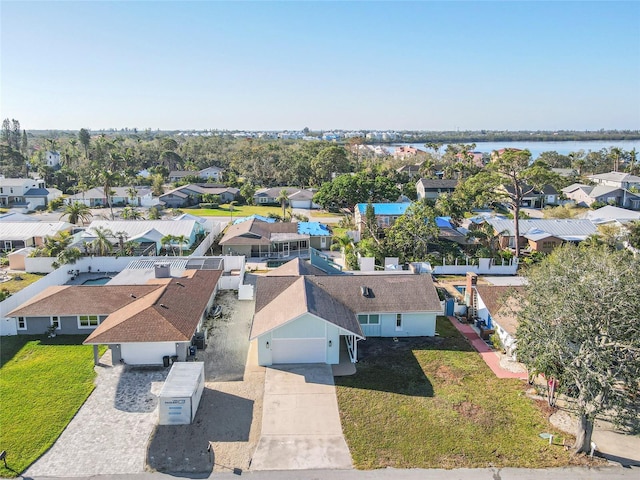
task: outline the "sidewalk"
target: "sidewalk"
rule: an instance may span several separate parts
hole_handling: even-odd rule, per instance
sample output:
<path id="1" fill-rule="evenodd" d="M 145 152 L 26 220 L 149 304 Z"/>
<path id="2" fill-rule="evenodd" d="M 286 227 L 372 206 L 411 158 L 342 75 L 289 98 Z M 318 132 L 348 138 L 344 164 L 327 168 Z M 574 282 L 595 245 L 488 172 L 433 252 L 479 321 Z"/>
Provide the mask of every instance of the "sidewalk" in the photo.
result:
<path id="1" fill-rule="evenodd" d="M 454 316 L 447 316 L 455 328 L 465 337 L 466 337 L 475 350 L 478 352 L 485 362 L 498 378 L 515 378 L 525 380 L 528 378 L 526 373 L 520 373 L 512 372 L 501 367 L 498 355 L 480 338 L 476 332 L 470 325 L 460 323 Z"/>

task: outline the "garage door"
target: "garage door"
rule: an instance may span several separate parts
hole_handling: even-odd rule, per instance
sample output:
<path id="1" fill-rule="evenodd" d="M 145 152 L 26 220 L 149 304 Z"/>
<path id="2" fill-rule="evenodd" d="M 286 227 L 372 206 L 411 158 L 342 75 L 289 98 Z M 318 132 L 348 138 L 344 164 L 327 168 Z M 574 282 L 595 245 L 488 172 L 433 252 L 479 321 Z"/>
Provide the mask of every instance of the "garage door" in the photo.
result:
<path id="1" fill-rule="evenodd" d="M 326 363 L 326 338 L 315 338 L 293 339 L 287 339 L 272 339 L 272 360 L 273 364 L 299 363 Z"/>
<path id="2" fill-rule="evenodd" d="M 121 344 L 121 355 L 125 363 L 131 365 L 163 365 L 163 356 L 172 356 L 176 354 L 175 343 L 169 342 L 157 343 L 125 343 Z"/>

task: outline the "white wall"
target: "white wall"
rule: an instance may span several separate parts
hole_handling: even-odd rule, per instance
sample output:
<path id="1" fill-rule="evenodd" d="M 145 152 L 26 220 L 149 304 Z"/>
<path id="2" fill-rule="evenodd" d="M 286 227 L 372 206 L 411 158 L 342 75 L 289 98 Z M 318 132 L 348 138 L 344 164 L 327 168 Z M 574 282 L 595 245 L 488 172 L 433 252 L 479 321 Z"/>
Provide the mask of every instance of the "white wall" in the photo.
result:
<path id="1" fill-rule="evenodd" d="M 472 272 L 478 274 L 503 275 L 515 275 L 518 268 L 518 262 L 516 258 L 512 259 L 509 263 L 506 262 L 502 265 L 497 265 L 493 264 L 492 259 L 484 258 L 478 259 L 478 265 L 468 265 L 464 264 L 460 265 L 446 265 L 433 267 L 433 274 L 466 275 L 467 272 Z"/>

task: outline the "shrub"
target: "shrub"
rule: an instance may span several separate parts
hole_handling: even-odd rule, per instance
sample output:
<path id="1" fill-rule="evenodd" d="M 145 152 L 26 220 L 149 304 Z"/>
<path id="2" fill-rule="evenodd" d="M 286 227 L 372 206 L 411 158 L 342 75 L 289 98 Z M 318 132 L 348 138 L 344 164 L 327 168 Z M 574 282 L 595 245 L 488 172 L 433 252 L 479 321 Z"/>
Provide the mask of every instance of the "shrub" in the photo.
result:
<path id="1" fill-rule="evenodd" d="M 200 203 L 199 206 L 200 208 L 207 209 L 215 209 L 219 208 L 219 203 L 215 203 L 209 202 L 211 203 Z"/>

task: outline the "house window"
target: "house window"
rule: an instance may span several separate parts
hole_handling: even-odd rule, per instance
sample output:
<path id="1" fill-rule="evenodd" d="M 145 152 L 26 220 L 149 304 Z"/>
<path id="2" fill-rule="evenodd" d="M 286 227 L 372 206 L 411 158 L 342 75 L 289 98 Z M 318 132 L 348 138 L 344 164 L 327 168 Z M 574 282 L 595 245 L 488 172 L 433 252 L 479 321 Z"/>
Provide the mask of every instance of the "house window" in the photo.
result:
<path id="1" fill-rule="evenodd" d="M 305 241 L 300 241 L 299 243 L 299 247 L 302 248 L 307 248 L 307 242 Z"/>
<path id="2" fill-rule="evenodd" d="M 17 329 L 20 330 L 25 330 L 27 329 L 27 325 L 25 317 L 18 317 L 17 320 Z"/>
<path id="3" fill-rule="evenodd" d="M 78 318 L 78 328 L 93 328 L 99 325 L 99 319 L 97 315 L 80 315 Z"/>
<path id="4" fill-rule="evenodd" d="M 60 330 L 60 321 L 58 316 L 52 316 L 50 319 L 51 326 L 55 328 L 56 330 Z"/>
<path id="5" fill-rule="evenodd" d="M 379 315 L 377 314 L 369 314 L 371 315 L 364 314 L 360 314 L 362 315 L 358 315 L 358 320 L 361 325 L 365 325 L 369 324 L 371 325 L 375 325 L 379 324 Z"/>
<path id="6" fill-rule="evenodd" d="M 396 313 L 396 331 L 401 331 L 402 329 L 402 314 L 398 313 L 397 315 Z"/>

